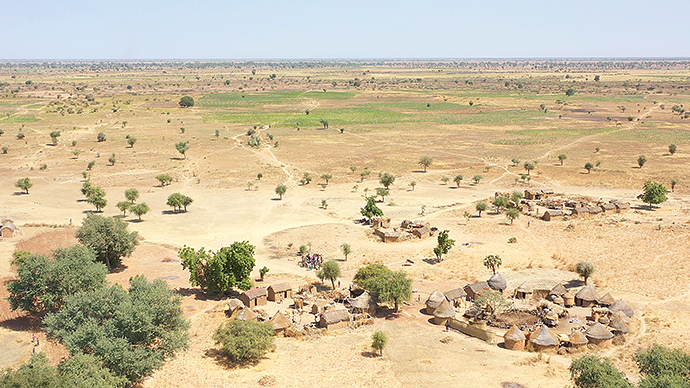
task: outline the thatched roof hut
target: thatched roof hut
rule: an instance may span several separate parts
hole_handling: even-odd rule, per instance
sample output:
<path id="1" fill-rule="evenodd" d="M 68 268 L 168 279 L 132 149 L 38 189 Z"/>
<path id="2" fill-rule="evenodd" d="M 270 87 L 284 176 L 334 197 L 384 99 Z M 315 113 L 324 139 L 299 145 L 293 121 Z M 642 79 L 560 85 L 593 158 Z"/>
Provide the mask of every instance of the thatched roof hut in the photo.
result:
<path id="1" fill-rule="evenodd" d="M 277 335 L 284 335 L 285 332 L 292 324 L 291 320 L 284 314 L 279 311 L 270 319 L 270 323 L 271 323 Z"/>
<path id="2" fill-rule="evenodd" d="M 252 321 L 256 321 L 258 316 L 255 312 L 248 308 L 243 308 L 235 310 L 237 312 L 233 314 L 232 318 L 237 320 Z"/>
<path id="3" fill-rule="evenodd" d="M 563 285 L 559 283 L 550 290 L 550 295 L 555 295 L 561 297 L 567 292 L 567 290 Z"/>
<path id="4" fill-rule="evenodd" d="M 619 300 L 614 303 L 609 307 L 609 311 L 613 314 L 617 312 L 622 312 L 629 317 L 633 317 L 634 313 L 633 309 L 623 300 Z"/>
<path id="5" fill-rule="evenodd" d="M 600 297 L 600 296 L 594 288 L 594 287 L 590 285 L 585 285 L 575 296 L 575 304 L 584 307 L 588 307 L 595 303 Z"/>
<path id="6" fill-rule="evenodd" d="M 493 289 L 502 292 L 507 288 L 507 282 L 504 276 L 501 274 L 497 272 L 491 276 L 487 282 L 488 286 Z"/>
<path id="7" fill-rule="evenodd" d="M 589 341 L 583 332 L 578 330 L 573 334 L 570 337 L 570 342 L 571 346 L 573 346 L 577 348 L 587 345 Z"/>
<path id="8" fill-rule="evenodd" d="M 460 303 L 466 296 L 467 295 L 463 288 L 457 288 L 452 290 L 451 290 L 444 293 L 444 294 L 446 298 L 453 306 L 457 307 Z"/>
<path id="9" fill-rule="evenodd" d="M 526 282 L 523 282 L 515 291 L 515 297 L 519 299 L 526 299 L 532 296 L 534 290 L 532 286 Z"/>
<path id="10" fill-rule="evenodd" d="M 456 313 L 455 311 L 447 300 L 443 300 L 439 306 L 433 311 L 434 319 L 433 318 L 434 323 L 439 324 L 443 324 L 449 319 L 455 317 Z"/>
<path id="11" fill-rule="evenodd" d="M 348 311 L 344 309 L 336 309 L 338 310 L 333 310 L 322 313 L 319 323 L 320 327 L 326 328 L 328 330 L 336 330 L 348 326 L 350 319 L 350 315 Z"/>
<path id="12" fill-rule="evenodd" d="M 357 311 L 362 312 L 367 312 L 371 316 L 375 316 L 378 306 L 376 302 L 372 296 L 368 292 L 364 292 L 358 297 L 352 300 L 351 307 Z"/>
<path id="13" fill-rule="evenodd" d="M 539 330 L 536 331 L 531 334 L 529 342 L 534 349 L 538 351 L 549 350 L 554 350 L 560 345 L 558 340 L 546 325 L 542 325 Z"/>
<path id="14" fill-rule="evenodd" d="M 429 296 L 425 303 L 426 303 L 426 312 L 429 314 L 433 314 L 434 310 L 444 301 L 446 301 L 446 298 L 444 294 L 438 290 L 434 290 Z"/>
<path id="15" fill-rule="evenodd" d="M 525 346 L 526 338 L 524 334 L 518 329 L 516 325 L 513 325 L 503 336 L 504 340 L 504 344 L 506 349 L 515 350 L 523 350 Z"/>
<path id="16" fill-rule="evenodd" d="M 233 298 L 228 301 L 227 306 L 228 306 L 228 310 L 226 310 L 226 315 L 231 317 L 233 313 L 234 314 L 237 309 L 241 309 L 245 307 L 243 302 L 238 299 L 234 298 Z"/>
<path id="17" fill-rule="evenodd" d="M 488 286 L 487 282 L 481 281 L 483 282 L 479 282 L 466 285 L 463 289 L 466 292 L 468 301 L 469 300 L 474 300 L 479 293 L 484 290 L 490 289 L 489 284 Z"/>
<path id="18" fill-rule="evenodd" d="M 608 291 L 605 295 L 597 299 L 597 303 L 602 306 L 606 307 L 612 305 L 616 301 Z"/>
<path id="19" fill-rule="evenodd" d="M 614 336 L 603 324 L 597 322 L 588 329 L 585 333 L 585 335 L 591 344 L 597 345 L 601 347 L 606 347 L 611 345 L 611 341 Z"/>
<path id="20" fill-rule="evenodd" d="M 612 318 L 610 324 L 609 322 L 609 326 L 615 334 L 627 334 L 630 330 L 628 326 L 624 320 L 619 316 Z"/>

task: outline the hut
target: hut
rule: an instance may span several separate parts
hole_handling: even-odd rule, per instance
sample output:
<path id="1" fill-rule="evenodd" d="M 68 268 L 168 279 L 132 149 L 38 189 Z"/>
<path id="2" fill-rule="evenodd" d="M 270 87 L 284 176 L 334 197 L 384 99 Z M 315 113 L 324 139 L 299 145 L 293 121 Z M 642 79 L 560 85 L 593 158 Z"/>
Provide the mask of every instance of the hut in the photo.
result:
<path id="1" fill-rule="evenodd" d="M 590 206 L 589 209 L 589 213 L 593 215 L 599 214 L 602 213 L 602 209 L 598 206 Z"/>
<path id="2" fill-rule="evenodd" d="M 284 314 L 279 311 L 270 319 L 270 321 L 277 336 L 285 336 L 285 332 L 292 324 L 289 318 Z"/>
<path id="3" fill-rule="evenodd" d="M 327 311 L 322 313 L 319 322 L 319 326 L 329 331 L 336 330 L 347 327 L 349 323 L 350 319 L 350 315 L 348 311 L 344 309 L 338 309 L 336 310 Z"/>
<path id="4" fill-rule="evenodd" d="M 434 310 L 446 299 L 445 295 L 438 290 L 434 290 L 429 296 L 425 303 L 426 303 L 426 314 L 433 314 Z"/>
<path id="5" fill-rule="evenodd" d="M 616 213 L 616 207 L 614 204 L 610 203 L 605 203 L 599 205 L 603 213 Z"/>
<path id="6" fill-rule="evenodd" d="M 588 207 L 576 207 L 572 209 L 571 214 L 574 216 L 581 216 L 579 217 L 585 216 L 590 214 L 589 209 Z"/>
<path id="7" fill-rule="evenodd" d="M 421 239 L 424 239 L 430 237 L 431 233 L 431 229 L 427 226 L 423 226 L 421 227 L 412 229 L 412 231 L 413 235 Z"/>
<path id="8" fill-rule="evenodd" d="M 382 228 L 378 228 L 376 229 L 375 229 L 374 233 L 381 238 L 384 243 L 396 242 L 400 241 L 400 232 L 395 231 L 390 229 Z"/>
<path id="9" fill-rule="evenodd" d="M 491 276 L 487 282 L 488 285 L 491 289 L 499 291 L 502 293 L 507 287 L 507 282 L 504 276 L 501 274 L 497 272 Z"/>
<path id="10" fill-rule="evenodd" d="M 575 296 L 572 292 L 568 290 L 565 294 L 562 295 L 564 306 L 569 308 L 574 306 L 575 304 Z"/>
<path id="11" fill-rule="evenodd" d="M 466 295 L 465 291 L 461 288 L 457 288 L 452 290 L 451 290 L 444 293 L 446 299 L 450 302 L 453 307 L 461 307 L 463 299 L 464 300 L 466 296 Z"/>
<path id="12" fill-rule="evenodd" d="M 504 345 L 506 349 L 519 351 L 524 349 L 525 345 L 526 339 L 525 335 L 518 329 L 516 325 L 514 325 L 503 335 L 504 341 Z"/>
<path id="13" fill-rule="evenodd" d="M 227 306 L 228 306 L 228 310 L 226 310 L 226 315 L 231 317 L 233 313 L 234 314 L 236 310 L 244 308 L 244 306 L 243 302 L 238 299 L 234 298 L 233 298 L 228 301 Z"/>
<path id="14" fill-rule="evenodd" d="M 611 306 L 614 302 L 615 304 L 615 300 L 610 293 L 607 292 L 603 297 L 598 298 L 596 302 L 601 306 L 605 306 L 606 307 Z"/>
<path id="15" fill-rule="evenodd" d="M 564 213 L 560 210 L 556 210 L 550 209 L 543 212 L 542 219 L 545 221 L 549 221 L 557 219 L 563 217 Z"/>
<path id="16" fill-rule="evenodd" d="M 613 314 L 620 312 L 624 313 L 626 316 L 631 317 L 635 314 L 632 308 L 623 300 L 619 300 L 614 303 L 609 307 L 609 311 Z"/>
<path id="17" fill-rule="evenodd" d="M 311 309 L 311 313 L 315 315 L 317 315 L 321 313 L 325 310 L 325 306 L 329 304 L 330 304 L 330 302 L 325 300 L 319 299 L 318 299 L 312 304 Z"/>
<path id="18" fill-rule="evenodd" d="M 267 304 L 267 292 L 266 288 L 262 287 L 256 287 L 242 293 L 240 296 L 240 300 L 249 308 Z"/>
<path id="19" fill-rule="evenodd" d="M 528 299 L 532 297 L 533 293 L 533 287 L 528 284 L 527 282 L 524 282 L 516 289 L 515 294 L 515 298 L 520 299 Z"/>
<path id="20" fill-rule="evenodd" d="M 235 313 L 230 317 L 237 320 L 252 321 L 256 321 L 257 319 L 257 315 L 254 311 L 249 308 L 242 308 L 235 310 Z"/>
<path id="21" fill-rule="evenodd" d="M 8 218 L 4 219 L 0 225 L 0 237 L 5 238 L 10 238 L 14 236 L 18 229 L 17 228 L 14 224 L 13 220 Z"/>
<path id="22" fill-rule="evenodd" d="M 575 296 L 575 305 L 583 307 L 589 307 L 594 304 L 600 297 L 594 287 L 590 285 L 585 285 Z"/>
<path id="23" fill-rule="evenodd" d="M 358 297 L 353 300 L 351 304 L 352 308 L 356 311 L 364 313 L 365 312 L 371 316 L 375 316 L 378 306 L 374 299 L 368 292 L 364 292 Z"/>
<path id="24" fill-rule="evenodd" d="M 377 217 L 372 219 L 371 224 L 374 228 L 390 228 L 391 219 L 388 217 Z"/>
<path id="25" fill-rule="evenodd" d="M 432 321 L 436 324 L 443 324 L 447 322 L 451 318 L 455 317 L 456 313 L 454 309 L 453 309 L 448 301 L 444 299 L 440 304 L 433 312 L 434 317 Z"/>
<path id="26" fill-rule="evenodd" d="M 628 333 L 629 332 L 629 328 L 626 323 L 624 319 L 620 316 L 613 316 L 608 326 L 612 330 L 614 334 L 619 335 L 623 335 Z M 625 316 L 624 313 L 623 316 Z"/>
<path id="27" fill-rule="evenodd" d="M 470 300 L 474 300 L 478 293 L 484 290 L 486 290 L 490 289 L 489 285 L 485 282 L 479 282 L 475 283 L 466 285 L 463 289 L 467 295 L 466 299 L 472 301 Z"/>
<path id="28" fill-rule="evenodd" d="M 544 193 L 540 190 L 532 190 L 526 189 L 524 192 L 524 198 L 527 200 L 538 200 L 542 199 Z"/>
<path id="29" fill-rule="evenodd" d="M 275 302 L 284 300 L 285 299 L 291 298 L 291 294 L 292 290 L 290 284 L 286 283 L 280 283 L 273 285 L 269 286 L 267 290 L 268 296 L 268 300 Z"/>
<path id="30" fill-rule="evenodd" d="M 549 293 L 550 297 L 552 296 L 556 296 L 561 297 L 567 292 L 567 289 L 560 283 L 559 283 L 551 289 Z"/>
<path id="31" fill-rule="evenodd" d="M 579 348 L 584 346 L 588 344 L 590 342 L 589 341 L 583 332 L 578 330 L 570 336 L 570 343 L 572 347 Z"/>
<path id="32" fill-rule="evenodd" d="M 559 345 L 559 341 L 557 339 L 546 325 L 542 325 L 539 330 L 536 331 L 531 334 L 529 342 L 533 348 L 537 351 L 541 351 L 556 350 Z"/>
<path id="33" fill-rule="evenodd" d="M 585 333 L 585 335 L 590 343 L 602 347 L 607 347 L 612 344 L 612 340 L 614 336 L 605 326 L 597 322 L 588 329 Z"/>

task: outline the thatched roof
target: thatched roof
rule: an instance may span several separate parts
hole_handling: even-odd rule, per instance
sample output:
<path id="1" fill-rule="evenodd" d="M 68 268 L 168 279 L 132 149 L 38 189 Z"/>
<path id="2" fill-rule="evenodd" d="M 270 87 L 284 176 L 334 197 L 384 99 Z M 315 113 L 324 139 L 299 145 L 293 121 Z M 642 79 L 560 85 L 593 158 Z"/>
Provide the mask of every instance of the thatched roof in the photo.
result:
<path id="1" fill-rule="evenodd" d="M 328 324 L 332 324 L 337 323 L 343 321 L 350 321 L 350 315 L 348 311 L 344 309 L 338 309 L 336 310 L 332 310 L 322 313 L 321 318 L 322 322 Z"/>
<path id="2" fill-rule="evenodd" d="M 622 312 L 629 317 L 633 317 L 634 313 L 633 309 L 623 300 L 619 300 L 612 304 L 609 308 L 610 313 Z"/>
<path id="3" fill-rule="evenodd" d="M 520 341 L 524 341 L 526 338 L 524 334 L 518 329 L 516 325 L 513 325 L 503 336 L 504 340 Z"/>
<path id="4" fill-rule="evenodd" d="M 542 346 L 559 346 L 559 341 L 553 334 L 546 325 L 542 325 L 540 329 L 532 334 L 530 338 L 530 342 Z"/>
<path id="5" fill-rule="evenodd" d="M 292 289 L 289 283 L 281 283 L 273 285 L 267 287 L 275 293 L 283 292 L 287 291 L 291 291 Z"/>
<path id="6" fill-rule="evenodd" d="M 280 312 L 276 312 L 276 314 L 271 318 L 270 322 L 275 330 L 279 330 L 284 329 L 291 326 L 291 322 L 289 318 L 284 314 Z"/>
<path id="7" fill-rule="evenodd" d="M 533 293 L 533 287 L 529 284 L 527 282 L 523 282 L 516 290 L 517 292 L 528 293 Z"/>
<path id="8" fill-rule="evenodd" d="M 450 301 L 463 298 L 467 295 L 463 288 L 457 288 L 452 290 L 451 290 L 444 293 L 445 297 Z"/>
<path id="9" fill-rule="evenodd" d="M 494 273 L 491 277 L 487 282 L 488 286 L 493 289 L 495 290 L 499 290 L 504 291 L 507 287 L 507 282 L 504 276 L 499 273 Z"/>
<path id="10" fill-rule="evenodd" d="M 438 307 L 442 302 L 446 300 L 446 299 L 445 295 L 438 290 L 434 290 L 430 295 L 428 298 L 426 302 L 426 306 L 431 308 L 434 309 Z"/>
<path id="11" fill-rule="evenodd" d="M 229 310 L 232 312 L 239 308 L 243 308 L 245 306 L 244 305 L 239 299 L 233 298 L 234 299 L 230 299 L 227 304 Z"/>
<path id="12" fill-rule="evenodd" d="M 561 283 L 558 284 L 550 290 L 550 295 L 556 295 L 560 296 L 564 295 L 567 291 L 567 290 Z"/>
<path id="13" fill-rule="evenodd" d="M 472 292 L 476 294 L 485 289 L 489 289 L 490 288 L 487 282 L 481 281 L 483 282 L 479 282 L 466 285 L 463 289 L 467 292 L 468 289 L 472 291 Z"/>
<path id="14" fill-rule="evenodd" d="M 588 343 L 589 341 L 585 335 L 582 331 L 577 331 L 572 335 L 570 337 L 570 343 L 573 345 L 584 345 Z"/>
<path id="15" fill-rule="evenodd" d="M 267 296 L 267 289 L 263 287 L 256 287 L 242 293 L 242 295 L 246 295 L 250 300 L 258 298 L 258 297 Z"/>
<path id="16" fill-rule="evenodd" d="M 597 303 L 603 306 L 609 306 L 616 302 L 615 301 L 615 300 L 610 293 L 607 292 L 605 295 L 597 299 Z"/>
<path id="17" fill-rule="evenodd" d="M 588 329 L 585 334 L 589 338 L 603 340 L 613 338 L 613 334 L 602 324 L 597 322 Z"/>
<path id="18" fill-rule="evenodd" d="M 439 318 L 451 318 L 455 316 L 456 314 L 455 310 L 451 307 L 449 302 L 445 299 L 434 311 L 433 313 L 434 317 Z"/>
<path id="19" fill-rule="evenodd" d="M 619 332 L 624 334 L 629 332 L 629 328 L 623 319 L 619 316 L 618 317 L 614 317 L 609 324 L 609 327 L 613 329 L 614 331 Z"/>
<path id="20" fill-rule="evenodd" d="M 575 296 L 576 298 L 587 301 L 597 301 L 600 297 L 596 290 L 595 290 L 593 286 L 589 285 L 585 285 Z"/>
<path id="21" fill-rule="evenodd" d="M 235 313 L 233 318 L 239 320 L 252 321 L 257 320 L 257 315 L 255 312 L 248 308 L 241 308 L 243 309 L 238 309 L 236 315 Z"/>
<path id="22" fill-rule="evenodd" d="M 353 300 L 351 306 L 358 309 L 363 310 L 374 309 L 379 307 L 373 298 L 368 292 L 364 292 L 358 297 Z"/>
<path id="23" fill-rule="evenodd" d="M 621 311 L 617 311 L 617 312 L 611 314 L 611 320 L 616 319 L 620 319 L 625 323 L 629 322 L 630 320 L 630 319 L 626 314 Z"/>

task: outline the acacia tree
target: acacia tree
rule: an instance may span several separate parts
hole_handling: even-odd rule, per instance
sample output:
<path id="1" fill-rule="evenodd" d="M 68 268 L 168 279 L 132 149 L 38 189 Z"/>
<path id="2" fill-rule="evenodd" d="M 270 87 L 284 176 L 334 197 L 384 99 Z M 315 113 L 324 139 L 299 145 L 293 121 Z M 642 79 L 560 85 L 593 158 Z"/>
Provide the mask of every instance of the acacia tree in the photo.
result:
<path id="1" fill-rule="evenodd" d="M 119 210 L 123 212 L 123 216 L 126 216 L 126 212 L 134 205 L 131 202 L 127 201 L 120 201 L 122 202 L 118 202 L 116 206 Z"/>
<path id="2" fill-rule="evenodd" d="M 324 262 L 321 269 L 317 273 L 317 277 L 322 281 L 326 280 L 326 279 L 330 280 L 332 284 L 332 288 L 335 289 L 335 280 L 341 275 L 341 271 L 338 263 L 334 260 L 329 260 Z"/>
<path id="3" fill-rule="evenodd" d="M 58 139 L 59 135 L 60 137 L 61 135 L 60 131 L 52 131 L 50 134 L 52 145 L 57 145 Z"/>
<path id="4" fill-rule="evenodd" d="M 481 180 L 483 177 L 484 176 L 478 174 L 476 175 L 472 178 L 476 186 L 477 185 L 478 185 Z"/>
<path id="5" fill-rule="evenodd" d="M 445 230 L 441 232 L 440 231 L 437 237 L 437 245 L 434 249 L 434 253 L 439 261 L 441 261 L 443 255 L 448 253 L 453 246 L 454 246 L 455 240 L 449 238 L 448 233 L 449 235 L 449 230 Z"/>
<path id="6" fill-rule="evenodd" d="M 594 167 L 594 166 L 591 162 L 587 162 L 584 167 L 588 172 L 588 174 L 592 172 L 591 171 Z"/>
<path id="7" fill-rule="evenodd" d="M 595 272 L 595 266 L 593 262 L 589 261 L 580 261 L 576 266 L 576 272 L 584 279 L 584 283 L 587 284 L 587 281 L 590 276 Z"/>
<path id="8" fill-rule="evenodd" d="M 344 254 L 345 260 L 346 262 L 348 257 L 348 256 L 351 252 L 351 248 L 350 244 L 346 243 L 342 243 L 340 248 L 341 248 L 342 253 Z"/>
<path id="9" fill-rule="evenodd" d="M 666 197 L 667 190 L 663 184 L 650 181 L 646 181 L 643 186 L 644 192 L 638 196 L 638 198 L 649 205 L 649 209 L 652 210 L 652 204 L 659 204 L 665 202 L 667 199 L 667 195 Z"/>
<path id="10" fill-rule="evenodd" d="M 377 196 L 381 196 L 382 200 L 382 202 L 385 202 L 385 196 L 386 196 L 390 195 L 390 191 L 388 188 L 382 187 L 378 187 L 380 188 L 376 188 L 376 192 Z"/>
<path id="11" fill-rule="evenodd" d="M 677 178 L 673 178 L 671 181 L 671 187 L 673 193 L 675 189 L 675 187 L 679 181 Z"/>
<path id="12" fill-rule="evenodd" d="M 507 217 L 510 221 L 511 226 L 516 218 L 517 219 L 520 215 L 520 211 L 516 208 L 510 208 L 505 211 L 506 218 Z"/>
<path id="13" fill-rule="evenodd" d="M 221 345 L 221 349 L 224 355 L 232 362 L 239 363 L 261 359 L 266 352 L 274 347 L 275 337 L 275 332 L 271 323 L 243 320 L 231 320 L 220 325 L 214 334 L 213 339 L 217 345 Z"/>
<path id="14" fill-rule="evenodd" d="M 534 164 L 530 162 L 525 162 L 523 166 L 525 170 L 526 170 L 528 175 L 530 175 L 530 172 L 535 169 L 535 165 Z"/>
<path id="15" fill-rule="evenodd" d="M 677 146 L 675 144 L 671 144 L 670 146 L 669 144 L 669 152 L 672 156 L 673 155 L 677 152 Z"/>
<path id="16" fill-rule="evenodd" d="M 33 185 L 28 177 L 24 178 L 22 178 L 15 182 L 15 187 L 19 188 L 25 191 L 26 194 L 29 194 L 29 190 Z"/>
<path id="17" fill-rule="evenodd" d="M 87 216 L 82 225 L 75 234 L 80 243 L 94 251 L 99 261 L 105 263 L 109 270 L 121 264 L 121 257 L 130 256 L 136 246 L 139 244 L 137 231 L 128 232 L 128 224 L 120 219 L 109 217 L 105 217 L 90 213 Z"/>
<path id="18" fill-rule="evenodd" d="M 640 168 L 642 168 L 647 161 L 647 159 L 644 155 L 640 155 L 637 160 L 637 162 Z"/>
<path id="19" fill-rule="evenodd" d="M 330 179 L 332 179 L 332 175 L 330 174 L 323 174 L 322 173 L 321 178 L 325 180 L 325 184 L 328 185 Z"/>
<path id="20" fill-rule="evenodd" d="M 372 338 L 372 345 L 371 345 L 375 352 L 378 352 L 379 356 L 381 356 L 384 348 L 387 344 L 388 340 L 388 336 L 383 330 L 378 330 L 373 333 Z"/>
<path id="21" fill-rule="evenodd" d="M 137 189 L 133 188 L 125 191 L 125 198 L 133 204 L 140 196 L 140 194 Z"/>
<path id="22" fill-rule="evenodd" d="M 433 158 L 430 156 L 423 156 L 419 159 L 418 163 L 424 170 L 424 172 L 427 172 L 428 167 L 430 167 L 433 163 Z"/>
<path id="23" fill-rule="evenodd" d="M 479 216 L 480 218 L 482 213 L 482 212 L 487 210 L 488 206 L 487 202 L 483 201 L 481 201 L 477 203 L 475 207 L 478 212 Z"/>
<path id="24" fill-rule="evenodd" d="M 195 105 L 195 103 L 194 99 L 190 96 L 184 96 L 180 98 L 179 105 L 184 108 L 191 107 Z"/>
<path id="25" fill-rule="evenodd" d="M 492 270 L 495 275 L 497 269 L 502 265 L 502 259 L 497 255 L 489 255 L 487 256 L 486 256 L 483 263 L 485 267 Z"/>
<path id="26" fill-rule="evenodd" d="M 276 186 L 275 191 L 276 194 L 279 195 L 279 199 L 282 200 L 283 195 L 285 194 L 287 190 L 287 186 L 283 184 L 280 184 Z"/>
<path id="27" fill-rule="evenodd" d="M 389 189 L 389 186 L 393 184 L 395 180 L 395 176 L 389 173 L 383 173 L 380 178 L 380 183 L 387 189 Z"/>
<path id="28" fill-rule="evenodd" d="M 91 204 L 96 207 L 96 212 L 101 212 L 103 208 L 107 206 L 107 199 L 105 198 L 106 194 L 105 190 L 99 186 L 89 186 L 86 195 L 87 199 L 87 203 Z"/>
<path id="29" fill-rule="evenodd" d="M 561 166 L 563 166 L 564 161 L 567 159 L 567 155 L 564 154 L 560 154 L 558 157 L 558 159 L 560 163 Z"/>
<path id="30" fill-rule="evenodd" d="M 183 155 L 184 159 L 186 159 L 186 153 L 189 149 L 190 148 L 188 140 L 187 142 L 183 142 L 175 143 L 175 147 L 179 153 Z"/>
<path id="31" fill-rule="evenodd" d="M 372 218 L 376 217 L 380 217 L 384 215 L 383 211 L 376 205 L 376 198 L 373 196 L 371 196 L 366 198 L 367 203 L 364 207 L 360 209 L 360 214 L 368 219 L 369 224 Z"/>
<path id="32" fill-rule="evenodd" d="M 150 211 L 150 207 L 144 202 L 139 204 L 134 205 L 130 208 L 130 212 L 138 216 L 138 220 L 141 221 L 141 216 L 149 212 Z"/>
<path id="33" fill-rule="evenodd" d="M 460 184 L 464 177 L 462 177 L 464 176 L 459 174 L 455 176 L 453 180 L 456 185 L 457 188 L 459 188 Z"/>
<path id="34" fill-rule="evenodd" d="M 190 283 L 194 286 L 200 286 L 204 292 L 227 292 L 232 287 L 237 287 L 244 290 L 251 288 L 250 274 L 255 265 L 254 254 L 255 247 L 246 241 L 232 243 L 231 247 L 223 247 L 216 252 L 206 251 L 203 247 L 196 251 L 192 248 L 185 246 L 178 254 L 182 261 L 182 268 L 190 270 Z"/>
<path id="35" fill-rule="evenodd" d="M 171 184 L 173 180 L 172 176 L 171 176 L 168 174 L 161 174 L 157 176 L 156 177 L 156 178 L 159 182 L 161 187 Z"/>
<path id="36" fill-rule="evenodd" d="M 129 137 L 127 140 L 127 142 L 130 148 L 133 148 L 135 143 L 137 142 L 137 139 L 134 137 Z"/>

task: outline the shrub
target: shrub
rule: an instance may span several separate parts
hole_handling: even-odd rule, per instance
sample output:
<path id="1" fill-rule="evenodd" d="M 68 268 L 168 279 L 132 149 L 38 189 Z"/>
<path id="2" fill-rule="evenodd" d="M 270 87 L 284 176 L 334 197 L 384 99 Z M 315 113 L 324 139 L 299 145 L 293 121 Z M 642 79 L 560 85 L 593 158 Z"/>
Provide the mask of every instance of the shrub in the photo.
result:
<path id="1" fill-rule="evenodd" d="M 387 344 L 388 340 L 388 336 L 385 332 L 381 330 L 378 330 L 373 333 L 372 338 L 372 345 L 371 345 L 375 352 L 378 352 L 380 356 L 381 355 L 383 350 Z"/>
<path id="2" fill-rule="evenodd" d="M 238 363 L 257 360 L 274 347 L 275 333 L 271 324 L 266 322 L 247 321 L 239 320 L 232 320 L 219 326 L 213 336 L 213 340 L 219 345 L 221 345 L 222 352 L 232 361 Z"/>

